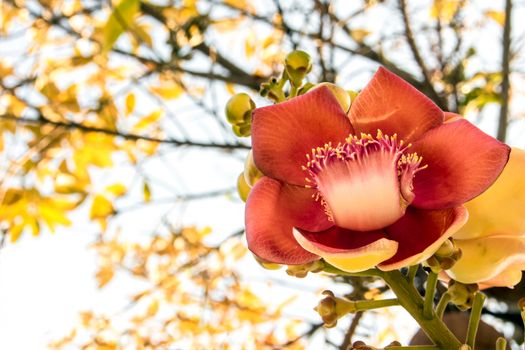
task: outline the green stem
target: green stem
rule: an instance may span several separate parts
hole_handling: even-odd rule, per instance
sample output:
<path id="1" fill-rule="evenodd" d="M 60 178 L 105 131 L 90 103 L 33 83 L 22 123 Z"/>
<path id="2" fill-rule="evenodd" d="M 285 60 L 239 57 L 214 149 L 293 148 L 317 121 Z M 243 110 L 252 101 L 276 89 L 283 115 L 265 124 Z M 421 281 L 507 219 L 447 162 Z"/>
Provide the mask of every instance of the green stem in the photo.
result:
<path id="1" fill-rule="evenodd" d="M 355 311 L 356 312 L 364 311 L 374 309 L 400 305 L 399 300 L 397 299 L 384 299 L 380 300 L 364 300 L 354 301 Z"/>
<path id="2" fill-rule="evenodd" d="M 444 318 L 443 317 L 444 312 L 447 306 L 451 299 L 451 295 L 447 292 L 445 292 L 441 297 L 436 308 L 436 316 L 440 319 Z"/>
<path id="3" fill-rule="evenodd" d="M 298 96 L 297 95 L 298 89 L 299 88 L 292 84 L 291 85 L 290 94 L 289 96 L 290 98 Z"/>
<path id="4" fill-rule="evenodd" d="M 461 344 L 459 341 L 446 326 L 441 319 L 437 318 L 433 312 L 430 319 L 423 316 L 423 307 L 424 303 L 421 296 L 412 284 L 408 282 L 404 275 L 399 271 L 396 270 L 387 272 L 381 272 L 380 275 L 390 287 L 399 300 L 401 306 L 405 308 L 418 323 L 428 336 L 434 343 L 438 349 L 454 350 L 460 348 Z"/>
<path id="5" fill-rule="evenodd" d="M 431 319 L 433 316 L 434 301 L 436 286 L 437 286 L 438 276 L 435 272 L 430 271 L 428 275 L 425 293 L 424 305 L 423 314 L 427 319 Z"/>
<path id="6" fill-rule="evenodd" d="M 505 338 L 501 337 L 499 337 L 496 342 L 496 350 L 506 350 L 507 346 L 507 342 Z"/>
<path id="7" fill-rule="evenodd" d="M 416 275 L 419 268 L 419 264 L 415 265 L 413 265 L 408 268 L 407 277 L 408 281 L 411 283 L 413 283 L 414 280 Z"/>
<path id="8" fill-rule="evenodd" d="M 481 318 L 481 314 L 486 297 L 483 293 L 478 292 L 475 295 L 472 308 L 468 326 L 467 333 L 466 344 L 470 346 L 471 349 L 475 349 L 475 341 L 479 322 Z"/>

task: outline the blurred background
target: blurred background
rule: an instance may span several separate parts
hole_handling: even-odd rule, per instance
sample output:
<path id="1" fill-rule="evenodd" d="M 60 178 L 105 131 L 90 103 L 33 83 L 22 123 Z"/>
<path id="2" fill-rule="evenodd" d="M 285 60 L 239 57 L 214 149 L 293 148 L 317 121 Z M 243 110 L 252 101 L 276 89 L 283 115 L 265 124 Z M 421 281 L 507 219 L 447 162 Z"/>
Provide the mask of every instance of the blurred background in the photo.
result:
<path id="1" fill-rule="evenodd" d="M 380 281 L 313 275 L 301 279 L 288 276 L 285 270 L 264 270 L 253 258 L 244 241 L 244 204 L 237 193 L 236 183 L 251 145 L 249 138 L 237 138 L 223 115 L 226 102 L 235 93 L 248 92 L 259 107 L 271 103 L 258 95 L 259 85 L 282 72 L 284 56 L 295 48 L 306 51 L 315 59 L 309 82 L 334 82 L 346 89 L 359 91 L 381 64 L 422 91 L 444 110 L 461 113 L 488 133 L 512 145 L 524 148 L 525 38 L 525 1 L 511 0 L 371 0 L 365 1 L 285 0 L 0 0 L 0 349 L 84 349 L 95 350 L 138 349 L 345 349 L 352 341 L 365 340 L 373 346 L 385 346 L 395 339 L 408 344 L 418 327 L 399 307 L 346 317 L 334 329 L 325 329 L 314 308 L 326 288 L 352 297 L 373 298 L 385 293 L 386 287 Z M 513 340 L 516 350 L 523 338 L 521 320 L 515 305 L 524 290 L 521 284 L 514 289 L 491 289 L 483 320 Z"/>

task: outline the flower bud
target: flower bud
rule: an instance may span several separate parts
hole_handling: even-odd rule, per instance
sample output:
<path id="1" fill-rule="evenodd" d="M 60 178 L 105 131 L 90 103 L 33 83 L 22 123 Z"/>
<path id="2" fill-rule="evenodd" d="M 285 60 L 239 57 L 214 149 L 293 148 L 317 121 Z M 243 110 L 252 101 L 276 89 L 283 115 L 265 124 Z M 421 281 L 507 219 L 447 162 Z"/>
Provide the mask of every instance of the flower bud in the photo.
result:
<path id="1" fill-rule="evenodd" d="M 237 190 L 240 197 L 245 203 L 247 199 L 251 189 L 248 185 L 245 180 L 244 173 L 240 173 L 237 180 Z"/>
<path id="2" fill-rule="evenodd" d="M 297 87 L 301 86 L 303 80 L 307 74 L 311 71 L 312 67 L 312 62 L 311 58 L 309 54 L 303 51 L 295 50 L 288 54 L 285 59 L 285 69 L 289 79 L 292 84 Z"/>
<path id="3" fill-rule="evenodd" d="M 340 87 L 332 83 L 324 82 L 317 85 L 316 88 L 322 87 L 323 86 L 328 88 L 332 93 L 339 103 L 341 107 L 345 113 L 349 110 L 351 103 L 352 102 L 351 97 L 347 91 Z"/>
<path id="4" fill-rule="evenodd" d="M 282 265 L 274 263 L 268 262 L 262 259 L 255 255 L 253 255 L 256 261 L 264 268 L 268 270 L 276 270 L 281 268 L 282 266 Z"/>
<path id="5" fill-rule="evenodd" d="M 300 265 L 289 265 L 286 271 L 287 274 L 298 278 L 305 278 L 309 271 L 310 272 L 316 273 L 321 271 L 323 270 L 325 266 L 324 262 L 320 260 L 317 260 L 312 262 Z"/>
<path id="6" fill-rule="evenodd" d="M 244 123 L 242 124 L 232 125 L 232 129 L 236 136 L 242 137 L 246 137 L 251 135 L 251 123 Z"/>
<path id="7" fill-rule="evenodd" d="M 439 257 L 448 257 L 452 255 L 454 253 L 455 247 L 454 243 L 449 239 L 446 239 L 442 244 L 439 249 L 435 252 L 435 255 Z"/>
<path id="8" fill-rule="evenodd" d="M 434 254 L 433 256 L 426 261 L 426 265 L 430 267 L 432 271 L 438 273 L 442 270 L 448 270 L 452 268 L 462 255 L 461 249 L 456 245 L 452 239 L 447 239 L 441 246 Z"/>
<path id="9" fill-rule="evenodd" d="M 225 111 L 228 122 L 233 125 L 246 124 L 251 124 L 252 111 L 256 108 L 255 103 L 251 99 L 249 95 L 245 93 L 240 93 L 235 95 L 230 98 L 226 105 Z"/>
<path id="10" fill-rule="evenodd" d="M 250 149 L 250 151 L 247 156 L 245 162 L 244 172 L 245 182 L 246 182 L 248 186 L 253 187 L 258 180 L 264 176 L 264 175 L 256 166 L 253 159 L 253 153 Z"/>
<path id="11" fill-rule="evenodd" d="M 456 305 L 460 310 L 465 311 L 471 308 L 474 298 L 475 294 L 480 290 L 477 284 L 465 284 L 458 282 L 454 280 L 450 280 L 448 288 L 448 292 L 451 297 L 450 302 Z"/>
<path id="12" fill-rule="evenodd" d="M 321 294 L 326 295 L 326 298 L 322 299 L 314 310 L 318 312 L 327 328 L 332 328 L 336 326 L 338 319 L 346 315 L 346 314 L 356 312 L 355 302 L 350 301 L 342 298 L 336 297 L 330 290 L 326 290 Z"/>

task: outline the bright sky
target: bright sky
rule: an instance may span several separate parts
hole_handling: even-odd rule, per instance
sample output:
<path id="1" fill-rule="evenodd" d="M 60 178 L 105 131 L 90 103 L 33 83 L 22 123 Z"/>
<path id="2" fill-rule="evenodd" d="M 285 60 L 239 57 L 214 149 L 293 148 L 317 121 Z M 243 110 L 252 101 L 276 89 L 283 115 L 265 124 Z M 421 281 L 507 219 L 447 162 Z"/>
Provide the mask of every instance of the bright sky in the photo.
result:
<path id="1" fill-rule="evenodd" d="M 126 296 L 132 292 L 132 285 L 125 281 L 115 287 L 113 283 L 100 292 L 93 277 L 97 264 L 95 252 L 87 247 L 95 240 L 98 227 L 93 224 L 86 224 L 86 207 L 73 216 L 74 225 L 70 228 L 60 229 L 54 234 L 44 232 L 37 238 L 25 235 L 15 244 L 8 243 L 0 251 L 0 350 L 34 350 L 45 349 L 48 342 L 66 334 L 77 322 L 79 312 L 85 310 L 105 310 L 111 313 L 120 310 L 126 302 Z M 192 182 L 186 185 L 205 191 L 209 189 L 225 188 L 229 184 L 234 185 L 236 176 L 242 167 L 241 162 L 230 157 L 219 157 L 210 162 L 189 154 L 172 154 L 174 163 L 194 169 Z M 200 226 L 211 225 L 219 232 L 233 232 L 242 227 L 243 205 L 237 200 L 227 201 L 211 200 L 188 206 L 184 211 L 184 223 L 197 222 Z M 153 217 L 163 212 L 174 204 L 168 204 L 161 208 L 142 209 L 118 219 L 117 224 L 125 223 L 139 234 L 146 232 L 150 229 L 140 218 L 147 217 L 150 223 Z M 283 272 L 263 272 L 257 270 L 260 279 L 273 278 L 295 284 L 301 288 L 309 287 L 312 292 L 328 287 L 325 280 L 315 278 L 306 282 L 286 278 Z M 525 147 L 525 140 L 519 137 L 525 130 L 525 123 L 521 121 L 512 125 L 510 143 Z M 490 107 L 486 112 L 487 117 L 480 126 L 487 132 L 493 134 L 497 109 Z M 174 180 L 170 173 L 161 163 L 150 165 L 156 177 L 173 184 Z M 119 178 L 126 178 L 129 170 L 124 169 L 109 179 L 100 174 L 102 187 Z M 292 312 L 303 313 L 308 319 L 315 319 L 316 315 L 309 306 L 304 312 L 304 305 L 295 307 Z M 409 331 L 414 329 L 413 323 L 406 321 L 399 323 L 400 330 L 410 337 Z M 318 297 L 313 292 L 307 300 L 312 307 L 317 303 Z M 490 44 L 480 46 L 490 55 L 494 55 Z M 121 285 L 130 286 L 130 290 L 123 294 Z M 524 107 L 522 102 L 512 107 L 520 109 Z M 281 289 L 275 288 L 272 293 L 279 294 Z M 515 18 L 523 18 L 522 14 L 515 13 Z M 154 189 L 153 193 L 162 193 L 161 189 Z M 378 14 L 378 18 L 384 18 L 384 14 Z M 222 210 L 216 209 L 219 202 Z M 520 83 L 518 90 L 524 86 Z M 316 348 L 315 341 L 311 347 Z"/>

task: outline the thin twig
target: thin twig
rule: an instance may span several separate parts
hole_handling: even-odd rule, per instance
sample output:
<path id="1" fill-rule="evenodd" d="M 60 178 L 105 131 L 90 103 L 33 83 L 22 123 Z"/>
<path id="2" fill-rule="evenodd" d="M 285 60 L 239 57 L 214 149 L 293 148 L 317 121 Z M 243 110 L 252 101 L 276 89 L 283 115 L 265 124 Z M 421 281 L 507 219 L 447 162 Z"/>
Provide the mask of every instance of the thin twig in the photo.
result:
<path id="1" fill-rule="evenodd" d="M 11 120 L 18 123 L 44 125 L 51 125 L 71 130 L 79 130 L 85 132 L 99 133 L 109 135 L 120 137 L 129 140 L 141 140 L 164 144 L 168 144 L 176 146 L 183 146 L 220 149 L 228 150 L 241 149 L 249 149 L 252 147 L 242 144 L 230 144 L 208 143 L 188 141 L 183 141 L 171 138 L 167 139 L 164 139 L 130 133 L 125 133 L 120 131 L 84 125 L 80 123 L 55 121 L 42 117 L 36 118 L 20 117 L 10 114 L 0 114 L 0 119 Z"/>
<path id="2" fill-rule="evenodd" d="M 341 350 L 347 350 L 352 342 L 352 339 L 363 315 L 363 312 L 356 312 L 354 316 L 349 327 L 347 332 L 346 333 L 343 341 L 340 347 L 338 348 Z"/>
<path id="3" fill-rule="evenodd" d="M 400 10 L 402 15 L 403 21 L 404 26 L 405 36 L 410 48 L 414 58 L 418 65 L 420 69 L 423 76 L 423 83 L 426 87 L 428 92 L 431 94 L 431 98 L 442 108 L 446 108 L 447 104 L 445 100 L 439 95 L 432 84 L 431 74 L 424 61 L 415 41 L 415 38 L 411 27 L 406 4 L 406 0 L 398 0 Z"/>
<path id="4" fill-rule="evenodd" d="M 510 68 L 510 55 L 511 33 L 511 22 L 512 0 L 506 0 L 505 13 L 505 20 L 503 36 L 502 59 L 502 74 L 501 97 L 501 106 L 499 118 L 499 122 L 497 136 L 498 140 L 505 142 L 507 132 L 508 120 L 509 98 L 510 80 L 509 82 Z"/>

